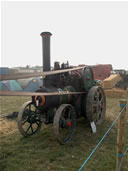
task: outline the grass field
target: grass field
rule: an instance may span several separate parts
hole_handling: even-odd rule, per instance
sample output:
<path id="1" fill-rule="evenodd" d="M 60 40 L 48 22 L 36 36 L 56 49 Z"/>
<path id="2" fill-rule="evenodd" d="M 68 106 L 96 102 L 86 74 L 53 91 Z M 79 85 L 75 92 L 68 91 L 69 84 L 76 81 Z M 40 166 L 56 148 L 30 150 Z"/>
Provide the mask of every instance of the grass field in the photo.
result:
<path id="1" fill-rule="evenodd" d="M 56 140 L 54 134 L 52 125 L 42 125 L 41 131 L 39 133 L 28 138 L 23 138 L 20 134 L 17 128 L 16 121 L 12 120 L 0 119 L 0 171 L 50 171 L 77 171 L 80 167 L 104 134 L 118 114 L 120 109 L 119 104 L 119 99 L 111 98 L 107 98 L 107 106 L 106 119 L 103 125 L 97 127 L 97 134 L 92 134 L 87 121 L 82 117 L 79 121 L 78 119 L 76 132 L 71 142 L 66 145 L 60 145 Z M 85 166 L 82 171 L 115 171 L 116 163 L 116 153 L 117 131 L 117 124 L 116 124 L 95 153 Z M 31 98 L 17 97 L 0 97 L 1 110 L 0 114 L 7 113 L 17 112 L 23 103 Z M 125 132 L 125 150 L 128 146 L 128 111 L 127 114 Z M 124 161 L 124 171 L 128 171 L 128 153 Z"/>

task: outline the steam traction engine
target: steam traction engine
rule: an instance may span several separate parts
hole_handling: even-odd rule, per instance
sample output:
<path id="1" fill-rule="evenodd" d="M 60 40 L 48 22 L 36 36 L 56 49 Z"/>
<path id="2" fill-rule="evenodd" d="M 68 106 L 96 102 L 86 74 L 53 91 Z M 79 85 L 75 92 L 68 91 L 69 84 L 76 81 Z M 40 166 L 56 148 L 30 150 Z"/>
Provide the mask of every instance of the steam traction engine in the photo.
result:
<path id="1" fill-rule="evenodd" d="M 53 75 L 46 76 L 43 80 L 43 85 L 37 92 L 43 93 L 47 93 L 46 95 L 32 96 L 32 101 L 26 102 L 21 108 L 18 115 L 18 126 L 19 130 L 23 136 L 27 137 L 32 135 L 36 133 L 40 130 L 42 123 L 48 124 L 53 123 L 54 132 L 57 139 L 59 143 L 64 144 L 71 140 L 74 134 L 76 126 L 76 119 L 80 117 L 85 117 L 90 122 L 94 122 L 99 125 L 103 122 L 105 118 L 106 102 L 104 92 L 102 87 L 96 85 L 96 83 L 93 77 L 93 73 L 90 67 L 74 68 L 69 67 L 69 64 L 63 64 L 60 66 L 58 62 L 55 61 L 54 70 L 60 70 L 61 72 Z M 43 71 L 48 71 L 52 73 L 50 70 L 50 39 L 51 33 L 47 32 L 41 33 L 43 44 Z M 66 69 L 66 72 L 62 72 Z"/>

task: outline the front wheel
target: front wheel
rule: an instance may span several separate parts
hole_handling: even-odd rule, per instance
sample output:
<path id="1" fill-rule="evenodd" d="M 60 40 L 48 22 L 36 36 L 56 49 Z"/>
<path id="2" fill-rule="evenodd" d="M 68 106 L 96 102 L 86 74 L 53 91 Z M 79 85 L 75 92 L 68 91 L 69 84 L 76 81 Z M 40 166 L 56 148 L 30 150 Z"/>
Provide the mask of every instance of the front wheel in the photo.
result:
<path id="1" fill-rule="evenodd" d="M 76 114 L 73 106 L 69 104 L 62 104 L 57 110 L 55 115 L 53 124 L 55 135 L 57 139 L 60 144 L 65 144 L 71 140 L 73 135 L 74 135 L 76 126 Z"/>
<path id="2" fill-rule="evenodd" d="M 26 137 L 30 136 L 40 131 L 40 130 L 42 123 L 40 116 L 40 113 L 39 112 L 31 101 L 29 101 L 24 104 L 23 105 L 20 109 L 20 111 L 19 111 L 17 120 L 18 128 L 21 134 Z"/>

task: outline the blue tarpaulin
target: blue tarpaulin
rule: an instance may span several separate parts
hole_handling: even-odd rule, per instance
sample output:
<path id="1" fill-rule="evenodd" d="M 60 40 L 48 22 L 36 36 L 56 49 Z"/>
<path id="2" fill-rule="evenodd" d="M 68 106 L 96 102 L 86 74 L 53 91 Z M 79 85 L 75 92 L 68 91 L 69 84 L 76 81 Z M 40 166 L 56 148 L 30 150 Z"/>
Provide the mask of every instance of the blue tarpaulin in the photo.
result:
<path id="1" fill-rule="evenodd" d="M 23 91 L 23 90 L 19 83 L 15 80 L 9 80 L 5 81 L 0 81 L 0 89 L 1 91 L 5 90 L 12 91 Z"/>
<path id="2" fill-rule="evenodd" d="M 43 80 L 39 78 L 35 78 L 33 79 L 32 79 L 24 89 L 25 92 L 34 92 L 40 88 L 43 84 Z"/>

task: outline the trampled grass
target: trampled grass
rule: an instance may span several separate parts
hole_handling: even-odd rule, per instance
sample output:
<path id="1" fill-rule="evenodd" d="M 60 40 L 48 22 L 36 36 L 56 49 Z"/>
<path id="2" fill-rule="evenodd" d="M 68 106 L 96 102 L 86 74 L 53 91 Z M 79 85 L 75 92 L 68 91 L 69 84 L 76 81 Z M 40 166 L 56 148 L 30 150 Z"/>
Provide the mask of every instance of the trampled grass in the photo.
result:
<path id="1" fill-rule="evenodd" d="M 42 125 L 41 131 L 39 133 L 28 138 L 25 138 L 21 136 L 17 128 L 15 120 L 0 120 L 1 124 L 0 125 L 1 132 L 0 137 L 0 171 L 50 171 L 77 171 L 81 166 L 85 160 L 102 137 L 111 124 L 114 119 L 118 114 L 120 109 L 119 104 L 119 99 L 107 98 L 107 108 L 106 119 L 103 125 L 97 127 L 97 133 L 93 135 L 90 129 L 89 124 L 83 117 L 77 121 L 77 126 L 75 135 L 72 140 L 72 141 L 65 145 L 60 145 L 56 140 L 54 134 L 52 125 Z M 83 171 L 115 171 L 116 165 L 116 159 L 117 127 L 117 123 L 107 136 L 94 154 L 87 163 L 83 169 Z M 1 102 L 1 113 L 6 113 L 17 112 L 23 103 L 31 98 L 17 97 L 0 97 Z M 127 114 L 125 132 L 125 149 L 128 145 L 128 111 Z M 128 171 L 128 154 L 124 161 L 124 170 Z M 8 130 L 5 129 L 8 125 Z"/>

